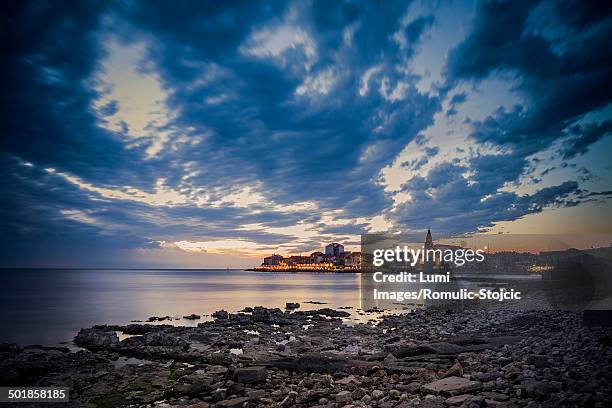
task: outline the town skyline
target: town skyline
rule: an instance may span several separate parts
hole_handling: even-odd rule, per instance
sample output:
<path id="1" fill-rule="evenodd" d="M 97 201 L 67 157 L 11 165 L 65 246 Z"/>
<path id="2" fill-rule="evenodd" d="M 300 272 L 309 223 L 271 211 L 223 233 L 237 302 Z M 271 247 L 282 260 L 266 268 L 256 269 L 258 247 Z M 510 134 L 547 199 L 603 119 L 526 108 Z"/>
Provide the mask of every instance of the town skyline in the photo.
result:
<path id="1" fill-rule="evenodd" d="M 435 240 L 429 227 L 426 234 L 421 242 L 412 242 L 410 247 L 417 248 L 445 248 L 480 249 L 488 255 L 516 254 L 521 255 L 540 255 L 558 252 L 572 251 L 605 250 L 612 248 L 612 234 L 584 239 L 584 237 L 551 235 L 544 236 L 530 235 L 494 235 L 462 236 Z M 263 261 L 255 270 L 322 269 L 331 269 L 324 263 L 330 263 L 339 269 L 360 269 L 357 265 L 362 263 L 363 246 L 350 246 L 335 242 L 322 243 L 322 251 L 316 249 L 302 253 L 272 253 L 264 256 Z M 381 238 L 400 241 L 403 235 L 382 234 Z M 366 238 L 366 248 L 371 249 L 372 243 L 377 241 L 376 234 Z M 351 258 L 347 263 L 341 254 L 345 254 Z M 308 264 L 303 269 L 296 266 L 300 264 Z M 408 240 L 415 237 L 409 235 Z M 339 265 L 335 264 L 340 261 Z"/>

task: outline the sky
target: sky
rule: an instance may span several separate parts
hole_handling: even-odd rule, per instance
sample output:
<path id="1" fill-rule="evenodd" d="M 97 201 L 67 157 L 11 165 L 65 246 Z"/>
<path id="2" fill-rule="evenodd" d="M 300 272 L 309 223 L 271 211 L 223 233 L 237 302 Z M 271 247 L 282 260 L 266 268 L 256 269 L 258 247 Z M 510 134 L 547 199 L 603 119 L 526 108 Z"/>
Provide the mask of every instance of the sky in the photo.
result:
<path id="1" fill-rule="evenodd" d="M 263 255 L 310 253 L 335 240 L 357 251 L 361 233 L 385 231 L 423 235 L 430 226 L 435 238 L 483 234 L 567 234 L 609 237 L 612 230 L 611 180 L 612 126 L 612 7 L 605 2 L 557 1 L 422 2 L 418 1 L 163 1 L 3 2 L 2 7 L 2 98 L 0 169 L 4 195 L 0 201 L 0 267 L 245 267 L 257 265 Z"/>

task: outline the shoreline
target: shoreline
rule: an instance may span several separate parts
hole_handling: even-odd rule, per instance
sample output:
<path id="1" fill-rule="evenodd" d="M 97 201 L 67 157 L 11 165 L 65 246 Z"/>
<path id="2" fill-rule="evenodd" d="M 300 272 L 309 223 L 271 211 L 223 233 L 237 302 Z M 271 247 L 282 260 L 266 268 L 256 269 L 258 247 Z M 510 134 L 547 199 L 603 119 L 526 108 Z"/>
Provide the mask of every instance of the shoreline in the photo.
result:
<path id="1" fill-rule="evenodd" d="M 254 268 L 244 269 L 245 271 L 256 272 L 269 272 L 274 273 L 278 272 L 283 273 L 283 272 L 298 273 L 356 273 L 354 274 L 367 273 L 359 269 L 336 269 L 332 270 L 326 269 L 314 269 L 310 270 L 289 268 L 283 269 L 278 269 L 274 270 L 258 268 Z"/>
<path id="2" fill-rule="evenodd" d="M 349 326 L 342 322 L 350 313 L 325 307 L 306 311 L 283 311 L 277 308 L 250 307 L 241 312 L 231 314 L 222 310 L 213 314 L 214 320 L 191 326 L 154 325 L 145 323 L 122 325 L 100 325 L 81 329 L 74 342 L 83 349 L 76 352 L 54 347 L 31 346 L 26 348 L 5 344 L 1 345 L 0 384 L 5 385 L 70 386 L 70 406 L 115 407 L 129 406 L 150 407 L 309 407 L 374 406 L 383 407 L 572 405 L 609 406 L 612 401 L 612 386 L 609 382 L 612 328 L 584 326 L 580 313 L 556 311 L 477 310 L 466 312 L 419 310 L 404 314 L 384 316 L 381 321 Z M 197 321 L 201 316 L 191 315 Z"/>

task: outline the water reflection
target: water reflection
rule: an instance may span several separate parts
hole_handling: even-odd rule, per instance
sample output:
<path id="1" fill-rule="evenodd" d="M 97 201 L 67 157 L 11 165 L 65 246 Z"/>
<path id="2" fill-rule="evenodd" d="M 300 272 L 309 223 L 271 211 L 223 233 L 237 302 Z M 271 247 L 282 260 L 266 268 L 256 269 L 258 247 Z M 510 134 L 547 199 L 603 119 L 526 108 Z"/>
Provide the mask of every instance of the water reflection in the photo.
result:
<path id="1" fill-rule="evenodd" d="M 358 274 L 310 274 L 251 272 L 235 270 L 3 270 L 0 309 L 7 328 L 0 336 L 0 341 L 17 342 L 23 344 L 55 344 L 72 339 L 79 328 L 99 324 L 126 324 L 138 320 L 144 321 L 151 316 L 163 316 L 182 317 L 193 313 L 202 315 L 202 320 L 182 320 L 160 322 L 166 324 L 196 325 L 216 310 L 224 309 L 233 313 L 248 306 L 284 307 L 286 302 L 299 302 L 302 310 L 326 307 L 338 308 L 344 306 L 353 307 L 348 312 L 353 312 L 360 307 L 360 280 Z M 310 304 L 306 301 L 318 301 L 326 304 Z"/>

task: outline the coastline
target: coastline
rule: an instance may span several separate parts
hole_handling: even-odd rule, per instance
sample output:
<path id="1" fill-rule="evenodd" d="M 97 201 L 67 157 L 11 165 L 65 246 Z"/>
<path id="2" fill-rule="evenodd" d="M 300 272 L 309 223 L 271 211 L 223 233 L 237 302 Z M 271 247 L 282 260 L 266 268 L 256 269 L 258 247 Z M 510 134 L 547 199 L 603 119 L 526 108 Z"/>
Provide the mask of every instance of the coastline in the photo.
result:
<path id="1" fill-rule="evenodd" d="M 24 386 L 70 386 L 70 406 L 115 407 L 132 406 L 155 407 L 307 407 L 376 406 L 380 407 L 445 406 L 539 406 L 580 405 L 609 406 L 612 401 L 612 386 L 607 379 L 612 367 L 609 359 L 612 328 L 584 326 L 581 313 L 557 311 L 520 311 L 498 310 L 459 312 L 420 310 L 405 314 L 383 316 L 382 320 L 349 326 L 342 322 L 350 312 L 327 308 L 305 311 L 284 311 L 278 308 L 250 307 L 239 313 L 215 312 L 213 320 L 190 327 L 140 323 L 125 325 L 100 325 L 82 329 L 74 339 L 80 350 L 74 353 L 65 348 L 23 347 L 5 344 L 1 345 L 0 383 Z"/>
<path id="2" fill-rule="evenodd" d="M 268 272 L 275 273 L 279 272 L 302 273 L 358 273 L 366 273 L 360 269 L 308 269 L 290 268 L 276 269 L 272 269 L 258 268 L 256 267 L 254 268 L 243 269 L 246 271 L 257 272 Z"/>

